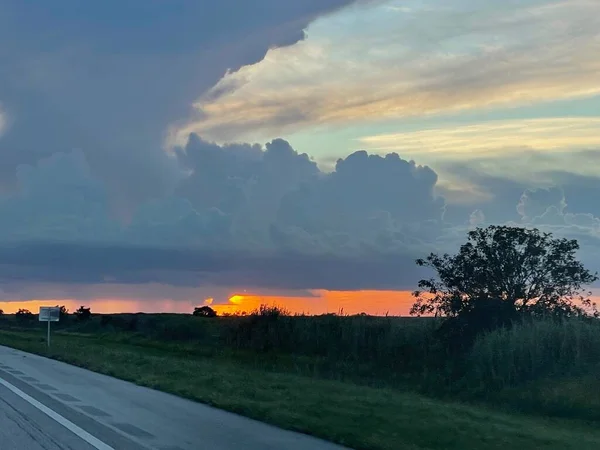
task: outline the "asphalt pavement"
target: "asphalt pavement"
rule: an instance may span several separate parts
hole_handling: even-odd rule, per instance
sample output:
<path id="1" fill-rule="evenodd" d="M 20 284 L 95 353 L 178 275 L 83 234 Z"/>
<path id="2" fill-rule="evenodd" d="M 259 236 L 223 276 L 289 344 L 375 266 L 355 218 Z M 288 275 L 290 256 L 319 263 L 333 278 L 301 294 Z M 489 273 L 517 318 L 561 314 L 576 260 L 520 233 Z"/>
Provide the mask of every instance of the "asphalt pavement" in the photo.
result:
<path id="1" fill-rule="evenodd" d="M 201 404 L 39 356 L 0 346 L 0 450 L 251 450 L 342 450 L 342 447 L 302 434 L 284 430 L 250 419 Z"/>

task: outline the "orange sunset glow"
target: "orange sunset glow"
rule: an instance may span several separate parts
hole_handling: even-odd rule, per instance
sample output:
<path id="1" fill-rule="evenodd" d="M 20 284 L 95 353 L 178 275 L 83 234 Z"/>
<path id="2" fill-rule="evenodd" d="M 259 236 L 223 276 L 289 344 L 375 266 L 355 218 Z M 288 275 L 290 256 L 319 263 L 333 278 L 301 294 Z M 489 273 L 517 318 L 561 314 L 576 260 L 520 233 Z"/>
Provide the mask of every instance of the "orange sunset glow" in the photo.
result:
<path id="1" fill-rule="evenodd" d="M 218 303 L 212 298 L 196 301 L 192 300 L 186 301 L 101 298 L 86 302 L 74 299 L 35 300 L 7 302 L 0 302 L 0 309 L 9 314 L 24 308 L 36 313 L 40 306 L 57 305 L 65 305 L 71 312 L 83 305 L 91 307 L 93 313 L 133 313 L 137 312 L 156 313 L 190 313 L 194 307 L 203 304 L 209 305 L 220 314 L 232 314 L 252 311 L 262 304 L 282 307 L 293 313 L 315 315 L 330 313 L 349 314 L 357 314 L 362 312 L 372 315 L 407 315 L 413 300 L 410 291 L 339 291 L 313 290 L 311 296 L 290 296 L 256 295 L 248 293 L 233 294 L 226 303 Z"/>
<path id="2" fill-rule="evenodd" d="M 262 304 L 284 307 L 292 313 L 315 315 L 330 313 L 349 314 L 357 314 L 363 312 L 372 315 L 407 315 L 413 301 L 412 292 L 404 291 L 337 291 L 315 290 L 312 297 L 294 297 L 260 296 L 244 294 L 231 296 L 227 304 L 215 304 L 211 305 L 219 314 L 249 312 L 257 308 Z"/>

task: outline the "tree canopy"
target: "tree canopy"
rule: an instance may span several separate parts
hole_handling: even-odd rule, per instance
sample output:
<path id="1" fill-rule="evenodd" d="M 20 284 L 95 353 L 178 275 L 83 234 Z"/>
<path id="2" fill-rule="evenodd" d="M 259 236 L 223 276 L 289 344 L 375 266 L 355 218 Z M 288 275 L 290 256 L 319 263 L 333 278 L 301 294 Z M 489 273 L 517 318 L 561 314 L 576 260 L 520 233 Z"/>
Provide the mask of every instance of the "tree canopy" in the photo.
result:
<path id="1" fill-rule="evenodd" d="M 413 293 L 417 300 L 410 311 L 412 315 L 433 314 L 446 317 L 457 317 L 477 311 L 485 311 L 485 315 L 498 313 L 500 308 L 511 314 L 540 314 L 574 315 L 596 313 L 595 306 L 590 300 L 590 294 L 583 288 L 598 279 L 597 274 L 589 272 L 575 256 L 579 246 L 577 241 L 553 237 L 551 233 L 545 233 L 535 229 L 505 226 L 490 226 L 486 228 L 478 228 L 468 233 L 468 239 L 456 255 L 439 255 L 432 253 L 425 259 L 416 260 L 418 265 L 432 268 L 437 273 L 437 277 L 419 281 L 419 289 Z"/>
<path id="2" fill-rule="evenodd" d="M 83 321 L 89 320 L 92 317 L 91 308 L 87 308 L 82 305 L 74 312 L 74 314 L 78 320 Z"/>
<path id="3" fill-rule="evenodd" d="M 193 312 L 193 316 L 202 317 L 215 317 L 217 316 L 217 312 L 209 306 L 204 305 L 206 306 L 196 307 L 195 307 Z"/>

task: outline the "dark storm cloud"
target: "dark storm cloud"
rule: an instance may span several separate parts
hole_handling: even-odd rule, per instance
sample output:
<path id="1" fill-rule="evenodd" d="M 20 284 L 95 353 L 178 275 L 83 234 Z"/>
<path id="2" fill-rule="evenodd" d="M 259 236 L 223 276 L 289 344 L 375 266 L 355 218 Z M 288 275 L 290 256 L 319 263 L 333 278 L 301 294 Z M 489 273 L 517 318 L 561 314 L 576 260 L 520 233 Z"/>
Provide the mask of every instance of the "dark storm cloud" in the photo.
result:
<path id="1" fill-rule="evenodd" d="M 31 166 L 20 166 L 17 176 L 19 190 L 0 199 L 0 262 L 4 279 L 65 283 L 168 283 L 184 286 L 204 284 L 296 289 L 325 288 L 331 289 L 406 288 L 414 278 L 414 261 L 440 234 L 444 201 L 432 194 L 437 178 L 433 170 L 403 160 L 393 153 L 383 158 L 358 152 L 338 161 L 334 173 L 322 173 L 306 154 L 298 154 L 285 140 L 277 139 L 264 146 L 240 144 L 221 147 L 192 135 L 187 146 L 178 150 L 180 159 L 189 173 L 171 195 L 146 201 L 132 211 L 132 220 L 126 226 L 110 218 L 107 192 L 102 181 L 93 175 L 82 152 L 58 153 Z"/>
<path id="2" fill-rule="evenodd" d="M 176 161 L 163 153 L 162 144 L 168 124 L 187 117 L 193 100 L 215 84 L 226 71 L 259 61 L 270 47 L 291 44 L 303 38 L 303 29 L 317 16 L 348 4 L 353 0 L 308 0 L 289 2 L 274 0 L 239 1 L 185 0 L 164 1 L 110 0 L 99 2 L 81 2 L 77 0 L 41 1 L 6 0 L 0 4 L 0 101 L 10 124 L 0 141 L 0 180 L 5 189 L 13 186 L 16 165 L 24 163 L 31 164 L 43 156 L 80 149 L 84 152 L 93 173 L 105 181 L 114 206 L 124 215 L 135 202 L 168 192 L 180 176 Z"/>
<path id="3" fill-rule="evenodd" d="M 313 289 L 355 290 L 360 289 L 412 289 L 415 279 L 421 274 L 409 255 L 396 255 L 363 257 L 313 256 L 287 252 L 262 253 L 222 252 L 187 249 L 171 249 L 128 246 L 56 243 L 23 243 L 18 245 L 0 247 L 1 281 L 7 284 L 45 283 L 50 282 L 84 284 L 111 283 L 130 284 L 158 283 L 185 286 L 211 285 L 216 286 L 242 286 L 250 288 Z"/>
<path id="4" fill-rule="evenodd" d="M 110 219 L 108 195 L 104 183 L 93 175 L 82 152 L 58 153 L 32 166 L 21 166 L 16 174 L 19 190 L 0 199 L 0 281 L 17 292 L 29 284 L 104 284 L 135 285 L 156 283 L 181 287 L 210 286 L 279 289 L 412 289 L 422 273 L 414 266 L 414 259 L 433 251 L 454 252 L 471 226 L 505 222 L 539 227 L 562 236 L 577 237 L 585 248 L 585 261 L 593 263 L 595 251 L 599 248 L 600 222 L 595 215 L 570 212 L 564 189 L 532 190 L 496 179 L 486 182 L 496 197 L 461 214 L 455 209 L 456 221 L 450 220 L 444 199 L 436 195 L 437 175 L 434 170 L 392 154 L 382 157 L 358 151 L 338 161 L 332 173 L 321 172 L 307 155 L 297 153 L 285 140 L 277 139 L 263 146 L 244 144 L 220 146 L 192 135 L 186 147 L 178 149 L 178 157 L 188 173 L 172 194 L 147 201 L 132 211 L 132 221 L 126 225 Z"/>
<path id="5" fill-rule="evenodd" d="M 226 213 L 238 212 L 247 203 L 261 197 L 258 203 L 270 202 L 277 207 L 281 196 L 302 182 L 315 178 L 319 172 L 316 163 L 312 162 L 306 154 L 298 154 L 285 140 L 277 139 L 267 144 L 264 152 L 260 145 L 234 144 L 221 146 L 203 140 L 193 133 L 185 148 L 178 150 L 179 159 L 192 173 L 176 188 L 176 194 L 189 199 L 196 208 L 215 207 Z M 249 215 L 265 217 L 269 212 L 263 210 L 254 202 L 251 211 L 247 211 Z"/>
<path id="6" fill-rule="evenodd" d="M 317 239 L 320 245 L 325 245 L 333 251 L 343 252 L 356 246 L 378 252 L 402 252 L 434 239 L 440 234 L 445 201 L 435 195 L 434 188 L 437 182 L 437 175 L 432 169 L 402 159 L 394 153 L 385 156 L 369 155 L 364 151 L 358 151 L 338 161 L 334 171 L 310 184 L 306 184 L 286 195 L 282 200 L 278 213 L 277 228 L 272 228 L 272 237 L 283 246 L 293 245 L 294 238 L 298 235 L 305 236 L 303 247 L 310 243 L 305 239 L 311 236 Z"/>

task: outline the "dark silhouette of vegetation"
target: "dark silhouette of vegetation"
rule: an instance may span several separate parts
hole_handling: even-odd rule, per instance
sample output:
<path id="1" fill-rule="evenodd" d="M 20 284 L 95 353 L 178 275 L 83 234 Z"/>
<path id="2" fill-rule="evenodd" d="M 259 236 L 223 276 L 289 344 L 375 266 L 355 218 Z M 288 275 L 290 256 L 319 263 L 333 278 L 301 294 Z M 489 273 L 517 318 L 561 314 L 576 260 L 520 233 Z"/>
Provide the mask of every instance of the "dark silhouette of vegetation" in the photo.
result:
<path id="1" fill-rule="evenodd" d="M 260 317 L 265 317 L 276 318 L 282 316 L 289 316 L 291 315 L 290 311 L 285 308 L 275 305 L 269 305 L 261 304 L 258 309 L 256 309 L 250 313 L 251 316 Z"/>
<path id="2" fill-rule="evenodd" d="M 597 370 L 600 365 L 600 323 L 583 287 L 597 278 L 575 259 L 577 242 L 553 238 L 550 234 L 510 227 L 491 227 L 470 232 L 467 242 L 454 257 L 432 255 L 419 263 L 437 270 L 437 278 L 421 282 L 412 314 L 429 317 L 376 317 L 365 315 L 326 314 L 319 316 L 292 315 L 282 307 L 263 305 L 248 314 L 221 315 L 211 320 L 200 320 L 189 314 L 127 314 L 93 315 L 89 319 L 67 323 L 55 338 L 70 346 L 62 350 L 77 363 L 90 363 L 96 355 L 82 351 L 78 359 L 67 353 L 77 351 L 82 344 L 136 353 L 141 358 L 171 358 L 175 361 L 198 362 L 198 366 L 181 376 L 183 388 L 191 377 L 203 372 L 206 362 L 223 366 L 223 374 L 247 370 L 254 375 L 258 370 L 284 377 L 292 375 L 412 390 L 423 393 L 511 407 L 519 411 L 600 422 Z M 9 317 L 3 323 L 0 338 L 45 352 L 38 327 Z M 194 316 L 210 314 L 207 306 L 194 309 Z M 122 358 L 109 367 L 118 367 L 129 358 Z M 140 371 L 145 377 L 147 368 L 143 366 Z"/>
<path id="3" fill-rule="evenodd" d="M 453 362 L 453 355 L 437 352 L 436 340 L 431 337 L 435 318 L 366 317 L 356 316 L 279 316 L 270 322 L 269 334 L 237 345 L 223 339 L 240 324 L 251 320 L 250 316 L 199 320 L 188 314 L 140 314 L 138 331 L 130 334 L 119 328 L 114 334 L 100 327 L 102 314 L 82 323 L 74 321 L 54 337 L 55 345 L 49 356 L 87 368 L 246 414 L 266 410 L 269 418 L 280 415 L 283 407 L 289 421 L 286 425 L 297 430 L 298 419 L 320 424 L 327 419 L 340 426 L 325 437 L 334 436 L 347 446 L 352 444 L 351 438 L 366 430 L 369 438 L 376 429 L 380 444 L 361 438 L 353 448 L 393 449 L 400 448 L 445 449 L 497 448 L 597 449 L 599 440 L 591 441 L 586 430 L 595 428 L 600 420 L 597 369 L 600 359 L 600 320 L 574 317 L 559 321 L 548 318 L 533 318 L 530 324 L 518 323 L 510 329 L 502 328 L 480 335 L 463 363 L 467 366 L 462 379 L 447 380 L 445 367 Z M 44 329 L 5 330 L 0 330 L 0 343 L 48 356 L 43 337 Z M 116 314 L 110 316 L 124 326 L 133 314 Z M 261 338 L 272 344 L 268 353 L 255 346 Z M 195 339 L 181 343 L 183 327 L 195 335 Z M 549 432 L 555 429 L 565 439 L 554 445 Z M 442 401 L 418 395 L 410 390 L 441 395 Z M 514 417 L 489 408 L 500 404 L 503 410 L 518 412 Z M 530 428 L 535 438 L 530 445 L 525 444 L 524 435 Z M 544 422 L 538 417 L 527 417 L 524 412 L 553 417 Z M 409 437 L 397 439 L 399 422 L 406 425 L 400 431 Z M 167 334 L 155 334 L 158 324 Z M 325 408 L 315 422 L 315 412 Z M 587 428 L 573 419 L 584 419 Z M 457 443 L 457 435 L 469 437 Z M 488 405 L 475 414 L 480 407 L 484 400 Z M 574 432 L 567 435 L 560 425 Z M 419 445 L 410 445 L 414 440 L 418 435 Z M 335 378 L 334 384 L 323 378 Z M 476 406 L 466 404 L 476 399 Z"/>
<path id="4" fill-rule="evenodd" d="M 217 312 L 209 306 L 203 306 L 194 308 L 193 315 L 193 316 L 200 317 L 207 317 L 212 318 L 217 317 Z"/>
<path id="5" fill-rule="evenodd" d="M 34 314 L 30 311 L 26 309 L 20 309 L 16 312 L 15 316 L 18 321 L 22 323 L 30 322 L 34 320 L 35 318 Z"/>
<path id="6" fill-rule="evenodd" d="M 439 328 L 444 319 L 431 317 L 379 317 L 352 315 L 291 316 L 273 312 L 272 307 L 265 306 L 246 316 L 219 317 L 211 320 L 199 320 L 191 315 L 173 314 L 127 314 L 95 315 L 88 321 L 72 321 L 62 328 L 60 338 L 67 342 L 80 339 L 104 346 L 134 348 L 153 356 L 157 351 L 176 358 L 222 361 L 244 368 L 306 375 L 310 377 L 352 381 L 380 386 L 409 388 L 432 395 L 451 395 L 468 400 L 473 398 L 555 416 L 600 420 L 600 401 L 593 403 L 597 397 L 588 395 L 586 389 L 595 389 L 596 382 L 584 382 L 574 385 L 571 380 L 594 375 L 600 365 L 600 320 L 593 317 L 537 317 L 516 321 L 512 327 L 500 327 L 478 334 L 471 346 L 458 355 L 449 349 L 439 337 Z M 39 343 L 45 329 L 8 318 L 3 326 L 6 335 L 0 334 L 0 339 L 13 339 L 19 330 L 33 334 L 31 342 Z"/>
<path id="7" fill-rule="evenodd" d="M 100 323 L 102 327 L 105 327 L 111 324 L 113 318 L 111 315 L 107 315 L 105 314 L 101 316 L 101 320 Z"/>
<path id="8" fill-rule="evenodd" d="M 125 321 L 125 330 L 133 332 L 138 331 L 139 323 L 139 315 L 137 314 L 133 314 L 129 319 Z"/>
<path id="9" fill-rule="evenodd" d="M 83 305 L 75 311 L 74 314 L 79 321 L 85 321 L 90 320 L 92 316 L 91 309 L 92 308 L 85 308 Z"/>
<path id="10" fill-rule="evenodd" d="M 536 229 L 502 226 L 492 226 L 468 232 L 468 240 L 455 255 L 439 255 L 432 253 L 425 259 L 416 260 L 418 265 L 433 268 L 438 277 L 419 281 L 419 289 L 413 293 L 417 300 L 410 311 L 414 315 L 434 314 L 446 318 L 439 330 L 441 337 L 455 347 L 463 349 L 471 345 L 479 334 L 500 327 L 510 326 L 517 319 L 549 316 L 559 318 L 597 314 L 596 308 L 589 298 L 590 293 L 584 290 L 584 286 L 592 283 L 598 279 L 597 275 L 590 272 L 576 259 L 576 252 L 579 248 L 578 241 L 552 237 L 551 233 L 543 233 Z"/>
<path id="11" fill-rule="evenodd" d="M 4 312 L 1 308 L 0 310 L 0 316 L 3 316 L 4 314 Z"/>
<path id="12" fill-rule="evenodd" d="M 68 320 L 69 312 L 69 310 L 63 304 L 62 306 L 56 305 L 60 310 L 60 322 L 64 322 Z"/>

